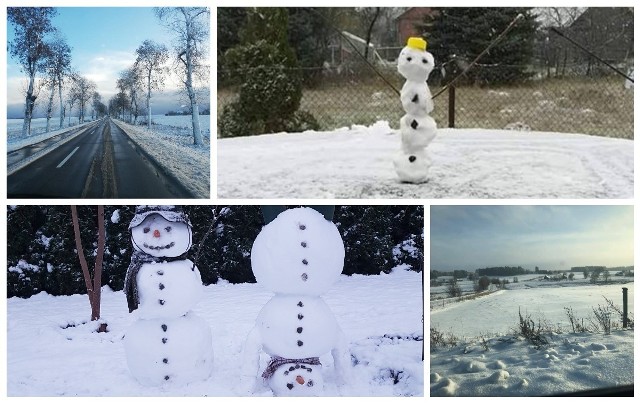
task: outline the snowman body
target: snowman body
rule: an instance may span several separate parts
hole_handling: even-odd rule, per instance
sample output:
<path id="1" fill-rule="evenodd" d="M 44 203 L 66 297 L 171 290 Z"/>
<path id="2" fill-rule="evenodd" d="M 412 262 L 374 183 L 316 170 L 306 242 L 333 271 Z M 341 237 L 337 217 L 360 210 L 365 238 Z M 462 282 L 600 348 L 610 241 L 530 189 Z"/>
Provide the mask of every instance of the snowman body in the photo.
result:
<path id="1" fill-rule="evenodd" d="M 139 225 L 131 229 L 132 241 L 136 250 L 134 256 L 145 255 L 146 259 L 137 268 L 135 275 L 135 287 L 138 305 L 136 311 L 138 320 L 127 330 L 124 343 L 128 366 L 133 376 L 142 384 L 150 386 L 181 385 L 194 381 L 207 379 L 212 373 L 213 356 L 211 332 L 207 323 L 191 311 L 203 296 L 203 289 L 200 272 L 190 260 L 181 257 L 191 246 L 190 226 L 181 222 L 172 222 L 157 214 L 150 214 Z"/>
<path id="2" fill-rule="evenodd" d="M 400 131 L 401 135 L 401 153 L 394 158 L 394 166 L 401 181 L 405 182 L 420 183 L 426 181 L 430 161 L 426 153 L 426 148 L 437 135 L 437 127 L 434 119 L 429 115 L 434 109 L 431 93 L 426 82 L 430 73 L 434 67 L 434 60 L 432 55 L 426 51 L 426 42 L 420 38 L 409 38 L 407 46 L 402 49 L 398 59 L 398 72 L 407 79 L 402 88 L 400 96 L 402 105 L 406 113 L 401 119 Z"/>
<path id="3" fill-rule="evenodd" d="M 321 297 L 340 277 L 344 259 L 344 245 L 335 225 L 313 209 L 307 208 L 297 208 L 285 211 L 264 227 L 254 242 L 251 258 L 253 271 L 257 281 L 275 293 L 258 314 L 254 328 L 245 342 L 243 382 L 255 381 L 260 350 L 271 356 L 271 360 L 282 360 L 287 361 L 263 377 L 276 396 L 317 396 L 322 394 L 324 382 L 318 357 L 330 352 L 333 356 L 335 369 L 341 382 L 349 362 L 344 336 L 333 313 Z"/>

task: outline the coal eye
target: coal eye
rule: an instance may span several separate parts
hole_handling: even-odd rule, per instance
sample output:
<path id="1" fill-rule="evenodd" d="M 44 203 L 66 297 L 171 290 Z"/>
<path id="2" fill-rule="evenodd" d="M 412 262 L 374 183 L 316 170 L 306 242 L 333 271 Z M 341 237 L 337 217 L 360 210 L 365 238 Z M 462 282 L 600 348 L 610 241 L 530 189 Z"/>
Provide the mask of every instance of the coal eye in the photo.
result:
<path id="1" fill-rule="evenodd" d="M 411 57 L 407 57 L 407 61 L 409 62 L 413 59 Z"/>
<path id="2" fill-rule="evenodd" d="M 429 63 L 428 62 L 428 60 L 424 58 L 423 57 L 422 62 L 425 64 Z"/>
<path id="3" fill-rule="evenodd" d="M 287 383 L 286 386 L 290 391 L 292 389 L 294 385 L 292 383 Z"/>
<path id="4" fill-rule="evenodd" d="M 172 228 L 170 227 L 172 226 L 168 226 L 165 228 L 166 232 L 170 232 Z"/>
<path id="5" fill-rule="evenodd" d="M 313 385 L 313 381 L 311 380 L 309 380 L 307 384 L 307 386 L 312 387 Z"/>
<path id="6" fill-rule="evenodd" d="M 150 230 L 150 228 L 148 227 L 146 227 L 143 229 L 144 233 L 148 233 Z"/>

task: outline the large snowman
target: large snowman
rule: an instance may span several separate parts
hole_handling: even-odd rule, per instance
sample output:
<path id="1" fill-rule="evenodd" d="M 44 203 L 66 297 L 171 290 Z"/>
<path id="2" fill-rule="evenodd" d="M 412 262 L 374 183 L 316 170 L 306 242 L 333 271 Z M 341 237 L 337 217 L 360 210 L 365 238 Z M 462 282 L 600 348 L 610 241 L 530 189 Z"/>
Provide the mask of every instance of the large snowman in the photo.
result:
<path id="1" fill-rule="evenodd" d="M 142 384 L 151 386 L 182 385 L 195 381 L 207 379 L 212 373 L 213 356 L 211 332 L 207 323 L 191 311 L 203 295 L 203 287 L 199 270 L 185 255 L 191 247 L 191 224 L 185 213 L 175 206 L 138 206 L 134 217 L 129 226 L 134 250 L 125 283 L 125 291 L 130 312 L 135 311 L 138 319 L 127 331 L 125 337 L 125 349 L 128 366 L 133 376 Z"/>
<path id="2" fill-rule="evenodd" d="M 322 396 L 324 383 L 320 356 L 331 352 L 338 384 L 343 384 L 350 365 L 350 359 L 345 338 L 331 310 L 320 296 L 338 280 L 343 268 L 344 252 L 343 242 L 335 225 L 315 210 L 310 208 L 296 208 L 284 211 L 264 227 L 254 242 L 251 254 L 252 269 L 258 283 L 276 293 L 259 312 L 256 322 L 245 343 L 242 377 L 243 389 L 252 392 L 256 386 L 257 374 L 268 385 L 276 396 Z M 260 350 L 271 356 L 263 371 L 259 375 L 260 359 Z"/>
<path id="3" fill-rule="evenodd" d="M 433 56 L 426 49 L 427 43 L 423 38 L 411 37 L 401 52 L 398 59 L 398 71 L 406 80 L 401 90 L 401 102 L 406 114 L 401 118 L 400 129 L 402 146 L 400 151 L 396 156 L 394 160 L 395 169 L 401 181 L 406 182 L 420 183 L 426 180 L 430 161 L 425 149 L 436 136 L 437 128 L 435 121 L 429 114 L 434 108 L 431 94 L 426 81 L 434 66 Z"/>

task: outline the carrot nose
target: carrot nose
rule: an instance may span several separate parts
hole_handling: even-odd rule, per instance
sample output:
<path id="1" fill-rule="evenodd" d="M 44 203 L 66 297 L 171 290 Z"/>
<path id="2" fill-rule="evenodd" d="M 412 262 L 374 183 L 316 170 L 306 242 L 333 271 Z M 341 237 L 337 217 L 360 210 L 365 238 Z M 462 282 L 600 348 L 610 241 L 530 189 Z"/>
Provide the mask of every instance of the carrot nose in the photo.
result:
<path id="1" fill-rule="evenodd" d="M 156 229 L 155 231 L 154 229 L 153 235 L 154 237 L 159 238 L 160 236 L 160 231 Z"/>
<path id="2" fill-rule="evenodd" d="M 302 376 L 298 375 L 296 378 L 296 382 L 300 384 L 301 385 L 303 385 L 305 382 L 304 378 Z"/>

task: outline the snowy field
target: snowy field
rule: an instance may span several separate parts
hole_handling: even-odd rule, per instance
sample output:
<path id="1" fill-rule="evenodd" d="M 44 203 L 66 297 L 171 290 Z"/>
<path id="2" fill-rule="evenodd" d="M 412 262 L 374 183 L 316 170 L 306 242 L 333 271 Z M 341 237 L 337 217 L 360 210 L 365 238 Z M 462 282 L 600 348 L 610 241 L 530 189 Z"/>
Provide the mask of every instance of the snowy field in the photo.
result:
<path id="1" fill-rule="evenodd" d="M 22 131 L 23 119 L 7 119 L 7 141 L 8 151 L 27 146 L 34 143 L 45 140 L 78 125 L 78 117 L 71 117 L 71 125 L 68 118 L 64 120 L 63 128 L 59 130 L 59 120 L 56 118 L 52 118 L 50 123 L 51 131 L 45 134 L 46 126 L 46 118 L 42 118 L 32 119 L 31 128 L 31 135 L 26 137 L 22 136 Z M 91 121 L 90 116 L 85 120 L 85 124 Z"/>
<path id="2" fill-rule="evenodd" d="M 155 159 L 155 161 L 193 193 L 196 198 L 208 198 L 210 185 L 210 144 L 207 137 L 204 138 L 204 145 L 200 147 L 194 147 L 192 133 L 184 134 L 184 130 L 178 129 L 168 126 L 153 126 L 150 132 L 143 126 L 136 126 L 113 120 L 129 134 L 135 142 L 139 146 Z"/>
<path id="3" fill-rule="evenodd" d="M 95 324 L 84 324 L 91 310 L 86 295 L 54 297 L 42 293 L 28 299 L 11 298 L 7 300 L 7 396 L 238 396 L 244 385 L 239 385 L 242 344 L 253 325 L 258 312 L 273 294 L 258 284 L 220 284 L 206 287 L 204 300 L 199 303 L 195 313 L 206 320 L 211 327 L 214 343 L 214 374 L 206 381 L 193 383 L 183 387 L 154 388 L 141 386 L 131 376 L 126 365 L 123 338 L 135 315 L 128 313 L 126 299 L 122 291 L 113 292 L 105 288 L 102 295 L 102 316 L 108 324 L 109 333 L 92 333 Z M 326 394 L 332 396 L 424 396 L 424 364 L 421 359 L 423 330 L 422 317 L 422 290 L 420 274 L 397 269 L 389 275 L 342 277 L 323 297 L 334 313 L 348 340 L 354 366 L 348 384 L 339 390 L 333 381 L 331 354 L 322 355 Z M 271 396 L 271 391 L 266 386 L 256 391 L 255 396 Z M 264 354 L 260 362 L 267 362 Z"/>
<path id="4" fill-rule="evenodd" d="M 9 143 L 13 142 L 15 138 L 20 138 L 22 135 L 23 119 L 7 119 L 7 138 Z M 31 135 L 34 135 L 44 133 L 46 129 L 46 118 L 34 118 L 31 122 Z M 78 123 L 78 117 L 64 118 L 63 128 L 79 124 Z M 53 116 L 50 121 L 50 125 L 52 130 L 58 129 L 59 125 L 59 116 Z M 90 116 L 85 119 L 87 121 L 91 120 Z"/>
<path id="5" fill-rule="evenodd" d="M 515 289 L 500 290 L 486 296 L 445 306 L 430 312 L 430 327 L 446 333 L 450 332 L 462 340 L 453 348 L 438 347 L 430 353 L 430 396 L 523 396 L 555 394 L 580 390 L 633 384 L 633 330 L 613 330 L 610 335 L 599 333 L 572 333 L 564 307 L 571 307 L 578 318 L 593 317 L 592 307 L 605 306 L 605 297 L 622 306 L 622 287 L 628 287 L 631 317 L 633 313 L 633 282 L 622 284 L 592 285 L 585 282 L 574 283 L 574 286 L 525 286 L 520 282 Z M 538 349 L 522 338 L 513 336 L 513 330 L 518 324 L 518 307 L 524 315 L 529 314 L 536 323 L 541 321 L 557 332 L 548 335 L 550 344 Z"/>
<path id="6" fill-rule="evenodd" d="M 190 130 L 192 126 L 191 115 L 178 115 L 174 116 L 156 115 L 152 115 L 152 124 L 158 126 L 163 126 L 167 127 L 180 128 Z M 200 115 L 200 125 L 204 136 L 209 137 L 210 129 L 210 120 L 211 120 L 209 115 Z M 160 130 L 165 130 L 164 128 L 160 128 Z"/>
<path id="7" fill-rule="evenodd" d="M 427 183 L 416 185 L 399 183 L 391 161 L 400 148 L 400 139 L 386 122 L 381 121 L 369 127 L 357 126 L 325 132 L 285 133 L 235 138 L 218 139 L 218 197 L 223 198 L 518 198 L 632 198 L 634 182 L 633 152 L 634 142 L 630 140 L 573 134 L 476 129 L 440 129 L 438 135 L 428 148 L 432 161 Z"/>

